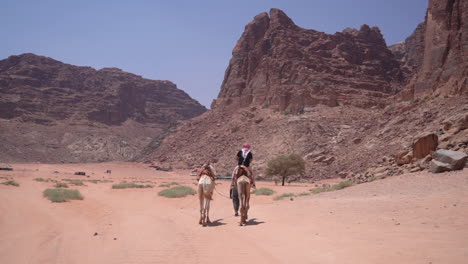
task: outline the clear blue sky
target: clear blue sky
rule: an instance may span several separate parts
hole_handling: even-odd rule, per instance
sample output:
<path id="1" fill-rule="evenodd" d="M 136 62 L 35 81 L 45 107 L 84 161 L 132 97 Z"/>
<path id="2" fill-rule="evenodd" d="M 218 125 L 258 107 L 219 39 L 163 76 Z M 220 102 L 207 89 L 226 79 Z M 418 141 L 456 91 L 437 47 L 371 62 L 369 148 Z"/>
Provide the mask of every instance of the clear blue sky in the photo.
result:
<path id="1" fill-rule="evenodd" d="M 116 67 L 152 79 L 170 80 L 198 101 L 208 107 L 217 95 L 234 46 L 243 31 L 246 24 L 258 13 L 267 11 L 273 7 L 282 9 L 301 27 L 330 33 L 334 33 L 348 27 L 358 28 L 363 24 L 380 27 L 388 45 L 404 40 L 424 18 L 428 0 L 238 0 L 234 1 L 212 0 L 133 1 L 67 0 L 0 0 L 0 59 L 13 55 L 29 52 L 50 57 L 70 64 L 93 67 L 99 69 L 103 67 Z"/>

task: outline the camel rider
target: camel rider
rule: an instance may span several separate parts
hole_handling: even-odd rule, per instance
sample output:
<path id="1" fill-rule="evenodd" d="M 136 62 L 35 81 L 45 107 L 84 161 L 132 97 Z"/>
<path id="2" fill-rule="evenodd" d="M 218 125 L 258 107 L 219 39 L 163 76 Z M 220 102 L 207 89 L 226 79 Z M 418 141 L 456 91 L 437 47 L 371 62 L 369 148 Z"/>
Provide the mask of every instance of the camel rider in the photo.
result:
<path id="1" fill-rule="evenodd" d="M 252 170 L 249 168 L 251 164 L 253 159 L 253 155 L 251 151 L 251 145 L 247 143 L 243 144 L 241 151 L 240 149 L 237 154 L 238 166 L 245 166 L 246 168 L 249 172 L 247 176 L 250 178 L 250 182 L 252 185 L 254 189 L 255 187 L 255 182 Z"/>
<path id="2" fill-rule="evenodd" d="M 238 162 L 238 166 L 236 168 L 233 173 L 233 177 L 230 190 L 230 198 L 232 199 L 234 211 L 235 211 L 235 216 L 239 216 L 238 212 L 240 203 L 237 189 L 235 186 L 235 181 L 236 179 L 234 178 L 237 173 L 237 169 L 241 166 L 242 166 L 251 173 L 247 173 L 250 175 L 251 182 L 254 188 L 255 188 L 255 184 L 253 175 L 252 171 L 248 168 L 252 162 L 253 156 L 250 144 L 246 143 L 244 143 L 242 148 L 237 154 L 236 158 Z"/>

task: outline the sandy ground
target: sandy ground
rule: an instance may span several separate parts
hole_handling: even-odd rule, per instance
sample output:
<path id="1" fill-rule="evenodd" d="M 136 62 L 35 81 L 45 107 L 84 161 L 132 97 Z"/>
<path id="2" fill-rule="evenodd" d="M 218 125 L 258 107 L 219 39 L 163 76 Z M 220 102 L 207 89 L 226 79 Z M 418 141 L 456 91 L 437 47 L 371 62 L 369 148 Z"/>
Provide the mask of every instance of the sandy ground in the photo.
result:
<path id="1" fill-rule="evenodd" d="M 194 187 L 194 180 L 187 171 L 169 172 L 158 172 L 141 164 L 120 163 L 70 165 L 14 164 L 15 171 L 0 171 L 0 177 L 11 178 L 20 183 L 19 187 L 0 185 L 0 263 L 189 263 L 434 263 L 468 263 L 468 170 L 436 175 L 420 173 L 395 177 L 355 186 L 339 191 L 275 201 L 272 196 L 252 196 L 249 226 L 238 227 L 239 217 L 234 217 L 231 201 L 227 198 L 229 185 L 228 181 L 219 181 L 210 213 L 213 224 L 207 227 L 198 226 L 199 208 L 196 196 L 173 199 L 157 196 L 162 187 L 156 187 L 161 183 L 174 181 Z M 62 203 L 52 203 L 41 196 L 44 189 L 52 187 L 53 183 L 34 181 L 37 177 L 57 179 L 70 178 L 112 180 L 114 184 L 123 181 L 146 181 L 157 186 L 151 189 L 111 189 L 112 183 L 90 183 L 76 187 L 84 196 L 85 200 Z M 276 195 L 289 192 L 300 193 L 313 188 L 313 184 L 297 184 L 283 187 L 259 181 L 258 187 L 268 187 L 276 190 Z M 91 177 L 73 176 L 74 171 L 85 171 Z M 112 170 L 112 174 L 103 173 L 108 169 Z"/>

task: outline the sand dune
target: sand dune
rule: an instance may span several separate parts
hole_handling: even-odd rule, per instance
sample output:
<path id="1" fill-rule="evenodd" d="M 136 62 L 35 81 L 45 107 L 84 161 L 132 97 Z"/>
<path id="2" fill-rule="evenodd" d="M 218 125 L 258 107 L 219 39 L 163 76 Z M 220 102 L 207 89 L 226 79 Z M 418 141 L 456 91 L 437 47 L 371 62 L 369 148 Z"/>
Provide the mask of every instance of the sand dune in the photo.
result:
<path id="1" fill-rule="evenodd" d="M 20 183 L 20 187 L 0 185 L 0 263 L 230 263 L 465 263 L 468 256 L 468 170 L 437 175 L 423 173 L 399 176 L 350 187 L 344 190 L 278 201 L 266 196 L 253 196 L 249 226 L 238 227 L 239 218 L 233 216 L 231 201 L 227 198 L 229 182 L 219 181 L 210 213 L 213 224 L 207 228 L 198 225 L 198 202 L 195 196 L 173 199 L 161 197 L 157 193 L 164 187 L 157 187 L 160 183 L 175 181 L 192 187 L 194 182 L 188 171 L 158 172 L 140 164 L 124 163 L 66 165 L 17 164 L 14 171 L 0 171 L 0 177 L 9 177 Z M 87 181 L 85 186 L 76 186 L 86 199 L 64 203 L 52 203 L 42 197 L 42 191 L 54 185 L 50 182 L 39 182 L 32 180 L 37 177 L 57 179 L 70 178 L 111 180 L 115 183 L 122 181 L 144 181 L 157 186 L 151 189 L 111 189 L 111 182 L 96 184 Z M 315 187 L 311 184 L 295 184 L 283 187 L 259 181 L 258 187 L 270 187 L 280 194 L 288 192 L 300 193 Z M 90 177 L 73 176 L 74 171 L 86 171 Z M 103 173 L 110 168 L 113 174 Z"/>

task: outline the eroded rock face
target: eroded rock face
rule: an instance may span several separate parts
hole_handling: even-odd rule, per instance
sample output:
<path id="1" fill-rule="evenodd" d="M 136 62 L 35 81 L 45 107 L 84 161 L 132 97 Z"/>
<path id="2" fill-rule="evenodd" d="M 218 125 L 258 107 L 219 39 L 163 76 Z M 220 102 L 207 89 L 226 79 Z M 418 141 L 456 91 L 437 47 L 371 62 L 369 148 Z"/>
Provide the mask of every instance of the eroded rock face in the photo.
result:
<path id="1" fill-rule="evenodd" d="M 280 10 L 272 9 L 270 14 L 262 13 L 246 26 L 245 31 L 235 47 L 218 99 L 213 104 L 213 109 L 198 117 L 184 122 L 172 133 L 149 149 L 143 160 L 177 168 L 194 168 L 210 160 L 222 174 L 230 174 L 235 164 L 235 155 L 243 142 L 252 143 L 255 160 L 252 167 L 256 174 L 261 177 L 269 160 L 280 154 L 298 153 L 305 159 L 308 177 L 317 179 L 337 177 L 345 172 L 353 173 L 360 182 L 372 180 L 373 173 L 364 173 L 368 167 L 387 167 L 381 177 L 418 171 L 429 166 L 429 159 L 416 162 L 411 147 L 414 142 L 414 136 L 426 131 L 439 135 L 440 141 L 465 151 L 468 143 L 464 141 L 468 132 L 465 128 L 466 96 L 432 97 L 427 100 L 399 101 L 397 88 L 406 84 L 410 67 L 414 69 L 422 67 L 426 32 L 422 25 L 406 42 L 413 55 L 404 50 L 405 64 L 400 65 L 395 56 L 391 54 L 377 29 L 364 26 L 359 30 L 350 29 L 331 35 L 298 27 Z M 384 104 L 387 97 L 393 98 L 384 109 L 367 106 Z M 398 157 L 394 156 L 403 149 L 409 150 Z M 381 157 L 391 157 L 382 161 Z M 403 75 L 398 68 L 403 68 Z"/>
<path id="2" fill-rule="evenodd" d="M 426 20 L 424 26 L 424 50 L 422 63 L 419 70 L 412 80 L 408 88 L 408 94 L 412 97 L 418 98 L 433 94 L 439 94 L 468 95 L 468 1 L 462 0 L 430 0 L 426 16 Z"/>
<path id="3" fill-rule="evenodd" d="M 169 81 L 161 81 L 149 80 L 116 68 L 105 68 L 98 71 L 89 67 L 80 67 L 67 64 L 45 57 L 32 54 L 16 55 L 0 61 L 0 160 L 7 162 L 93 162 L 135 159 L 153 139 L 166 134 L 171 125 L 180 120 L 188 119 L 203 113 L 206 109 Z"/>
<path id="4" fill-rule="evenodd" d="M 45 124 L 54 123 L 61 120 L 85 120 L 102 123 L 109 125 L 119 125 L 128 120 L 132 120 L 142 123 L 155 123 L 166 124 L 177 120 L 191 118 L 203 113 L 206 109 L 169 81 L 150 80 L 115 68 L 105 68 L 97 71 L 90 67 L 80 67 L 62 63 L 47 57 L 30 54 L 16 55 L 0 61 L 0 118 L 9 119 L 20 119 L 27 122 L 32 122 Z"/>
<path id="5" fill-rule="evenodd" d="M 264 13 L 257 15 L 246 27 L 244 32 L 234 48 L 232 58 L 226 71 L 219 95 L 211 108 L 232 108 L 245 107 L 250 105 L 261 106 L 292 113 L 302 112 L 305 107 L 321 104 L 331 106 L 346 104 L 363 107 L 385 104 L 385 98 L 396 93 L 404 79 L 398 63 L 388 48 L 378 28 L 364 25 L 359 29 L 347 29 L 332 35 L 298 27 L 285 13 L 278 9 L 271 9 L 270 14 Z"/>
<path id="6" fill-rule="evenodd" d="M 399 61 L 406 80 L 409 80 L 414 74 L 418 72 L 423 62 L 424 50 L 424 43 L 425 23 L 420 23 L 416 28 L 412 34 L 403 42 L 395 44 L 389 47 L 395 56 L 395 58 Z"/>

